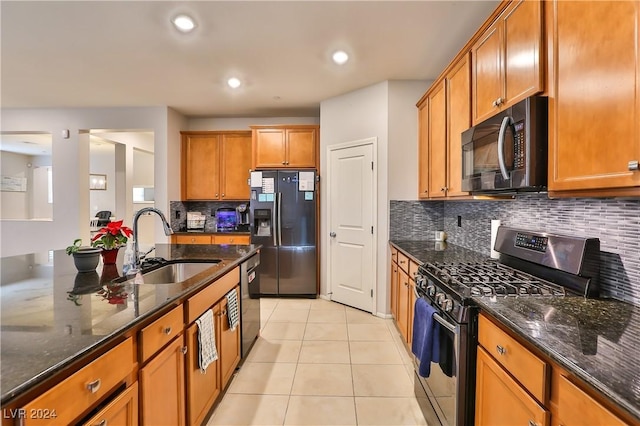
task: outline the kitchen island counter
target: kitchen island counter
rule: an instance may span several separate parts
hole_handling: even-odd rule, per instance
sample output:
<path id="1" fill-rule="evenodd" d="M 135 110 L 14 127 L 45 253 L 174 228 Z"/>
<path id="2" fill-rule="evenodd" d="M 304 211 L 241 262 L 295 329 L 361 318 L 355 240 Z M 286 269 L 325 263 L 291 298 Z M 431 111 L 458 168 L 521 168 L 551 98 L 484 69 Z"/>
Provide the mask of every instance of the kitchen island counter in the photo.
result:
<path id="1" fill-rule="evenodd" d="M 130 281 L 112 283 L 122 275 L 122 261 L 124 249 L 120 250 L 116 265 L 99 265 L 95 272 L 77 273 L 71 257 L 61 250 L 2 258 L 2 277 L 0 283 L 1 323 L 0 344 L 2 395 L 2 406 L 81 359 L 107 345 L 156 314 L 178 304 L 219 277 L 232 270 L 259 250 L 259 245 L 215 245 L 157 244 L 154 255 L 168 260 L 202 261 L 221 260 L 204 271 L 182 282 L 170 284 L 134 284 Z"/>

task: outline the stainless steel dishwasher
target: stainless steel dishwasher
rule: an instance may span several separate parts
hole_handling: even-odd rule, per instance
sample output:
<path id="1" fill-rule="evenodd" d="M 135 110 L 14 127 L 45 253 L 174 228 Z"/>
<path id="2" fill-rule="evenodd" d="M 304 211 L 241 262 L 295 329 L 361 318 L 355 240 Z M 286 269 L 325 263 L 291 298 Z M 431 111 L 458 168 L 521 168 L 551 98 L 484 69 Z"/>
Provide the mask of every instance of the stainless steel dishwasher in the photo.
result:
<path id="1" fill-rule="evenodd" d="M 240 264 L 240 283 L 242 323 L 241 332 L 241 350 L 243 360 L 247 355 L 259 334 L 260 328 L 260 300 L 259 275 L 258 270 L 260 263 L 260 255 L 259 252 Z"/>

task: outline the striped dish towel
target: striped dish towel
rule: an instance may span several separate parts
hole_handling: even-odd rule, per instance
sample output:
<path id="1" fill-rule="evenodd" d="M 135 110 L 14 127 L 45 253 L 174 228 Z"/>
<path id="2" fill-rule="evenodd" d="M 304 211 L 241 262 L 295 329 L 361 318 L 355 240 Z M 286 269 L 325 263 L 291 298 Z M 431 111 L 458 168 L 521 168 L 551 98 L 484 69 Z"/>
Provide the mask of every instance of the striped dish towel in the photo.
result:
<path id="1" fill-rule="evenodd" d="M 195 321 L 198 327 L 199 358 L 199 366 L 202 373 L 205 373 L 207 368 L 210 364 L 218 359 L 218 355 L 215 343 L 215 332 L 213 320 L 213 311 L 209 309 Z"/>
<path id="2" fill-rule="evenodd" d="M 238 298 L 236 289 L 235 288 L 226 294 L 227 303 L 227 307 L 229 326 L 232 332 L 237 326 L 239 322 Z"/>

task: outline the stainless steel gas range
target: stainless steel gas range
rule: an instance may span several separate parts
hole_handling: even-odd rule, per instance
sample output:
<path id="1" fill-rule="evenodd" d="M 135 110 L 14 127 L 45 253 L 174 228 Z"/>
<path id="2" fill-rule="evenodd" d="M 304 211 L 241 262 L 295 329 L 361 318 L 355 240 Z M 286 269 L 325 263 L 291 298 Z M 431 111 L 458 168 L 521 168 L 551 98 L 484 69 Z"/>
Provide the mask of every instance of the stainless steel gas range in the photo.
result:
<path id="1" fill-rule="evenodd" d="M 457 425 L 474 425 L 475 378 L 477 335 L 477 306 L 473 298 L 528 297 L 595 297 L 598 293 L 599 261 L 600 244 L 598 239 L 566 236 L 504 227 L 499 227 L 494 248 L 500 255 L 499 260 L 488 260 L 480 262 L 428 262 L 420 266 L 416 278 L 416 310 L 419 305 L 418 299 L 426 301 L 432 314 L 433 329 L 428 330 L 433 334 L 435 352 L 428 377 L 422 377 L 419 373 L 420 360 L 416 359 L 415 382 L 415 393 L 428 424 Z M 414 323 L 414 333 L 422 333 L 424 328 Z M 414 341 L 421 341 L 420 336 L 413 335 Z"/>

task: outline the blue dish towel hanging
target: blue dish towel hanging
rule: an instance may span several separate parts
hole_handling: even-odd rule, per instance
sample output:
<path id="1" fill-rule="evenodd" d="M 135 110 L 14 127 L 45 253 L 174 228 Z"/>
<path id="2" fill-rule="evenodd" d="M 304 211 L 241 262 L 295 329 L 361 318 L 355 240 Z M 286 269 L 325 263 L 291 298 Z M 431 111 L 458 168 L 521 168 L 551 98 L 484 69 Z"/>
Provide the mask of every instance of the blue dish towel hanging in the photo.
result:
<path id="1" fill-rule="evenodd" d="M 413 330 L 412 341 L 412 353 L 415 355 L 419 362 L 418 372 L 421 377 L 429 377 L 432 362 L 438 362 L 440 350 L 439 345 L 439 323 L 432 317 L 437 311 L 425 299 L 419 298 L 415 301 L 414 312 Z"/>

